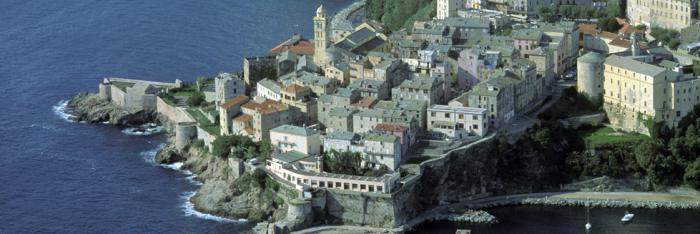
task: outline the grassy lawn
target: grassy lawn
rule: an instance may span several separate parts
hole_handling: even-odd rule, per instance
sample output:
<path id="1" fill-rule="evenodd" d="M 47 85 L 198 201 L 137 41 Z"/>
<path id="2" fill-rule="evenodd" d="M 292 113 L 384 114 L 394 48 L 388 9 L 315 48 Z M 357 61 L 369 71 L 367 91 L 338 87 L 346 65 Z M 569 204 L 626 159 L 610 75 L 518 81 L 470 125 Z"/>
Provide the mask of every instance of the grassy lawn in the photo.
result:
<path id="1" fill-rule="evenodd" d="M 127 87 L 132 87 L 136 84 L 135 83 L 127 82 L 115 81 L 111 81 L 111 84 L 115 86 L 121 90 L 125 92 L 126 92 Z"/>
<path id="2" fill-rule="evenodd" d="M 193 117 L 200 127 L 209 133 L 218 136 L 220 136 L 220 130 L 219 126 L 209 121 L 206 116 L 205 116 L 198 110 L 194 108 L 189 108 L 188 107 L 187 112 Z"/>
<path id="3" fill-rule="evenodd" d="M 649 137 L 645 135 L 634 133 L 618 132 L 611 128 L 607 127 L 599 128 L 582 132 L 582 136 L 586 139 L 586 141 L 592 144 L 609 143 L 633 141 L 648 139 Z"/>

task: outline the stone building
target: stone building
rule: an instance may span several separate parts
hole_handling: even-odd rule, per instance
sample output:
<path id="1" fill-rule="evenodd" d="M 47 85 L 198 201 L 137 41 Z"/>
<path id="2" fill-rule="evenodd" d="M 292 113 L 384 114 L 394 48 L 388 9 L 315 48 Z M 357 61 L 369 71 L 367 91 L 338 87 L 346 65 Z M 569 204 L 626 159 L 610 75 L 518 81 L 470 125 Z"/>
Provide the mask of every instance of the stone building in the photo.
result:
<path id="1" fill-rule="evenodd" d="M 221 73 L 214 79 L 215 83 L 216 103 L 220 104 L 224 102 L 237 96 L 245 95 L 246 85 L 244 81 L 237 76 L 229 73 Z"/>
<path id="2" fill-rule="evenodd" d="M 295 151 L 307 155 L 319 155 L 321 152 L 321 146 L 320 135 L 317 131 L 310 128 L 290 125 L 282 125 L 270 130 L 270 144 L 277 150 L 284 152 Z"/>
<path id="3" fill-rule="evenodd" d="M 326 127 L 326 132 L 341 131 L 353 131 L 353 115 L 359 111 L 354 108 L 339 107 L 335 107 L 330 109 L 329 113 L 328 113 L 324 124 Z"/>
<path id="4" fill-rule="evenodd" d="M 298 84 L 291 84 L 281 90 L 281 102 L 289 106 L 290 110 L 290 119 L 292 123 L 303 124 L 315 124 L 317 121 L 317 101 L 312 98 L 313 94 L 310 88 L 297 85 Z"/>
<path id="5" fill-rule="evenodd" d="M 519 81 L 509 76 L 496 76 L 475 86 L 472 90 L 449 102 L 448 105 L 455 107 L 474 107 L 487 109 L 489 114 L 489 128 L 498 128 L 513 120 L 515 116 L 515 84 Z"/>
<path id="6" fill-rule="evenodd" d="M 257 98 L 248 102 L 241 107 L 242 114 L 234 118 L 232 122 L 232 134 L 247 136 L 257 142 L 265 139 L 269 139 L 269 130 L 271 129 L 291 122 L 289 106 L 277 101 L 270 100 L 262 98 Z"/>
<path id="7" fill-rule="evenodd" d="M 627 15 L 632 25 L 636 25 L 643 24 L 649 27 L 659 27 L 680 30 L 692 24 L 694 20 L 692 17 L 693 10 L 696 6 L 694 1 L 688 0 L 627 0 Z"/>
<path id="8" fill-rule="evenodd" d="M 327 128 L 329 125 L 329 114 L 332 109 L 340 107 L 345 108 L 352 108 L 352 104 L 356 102 L 361 98 L 359 92 L 350 89 L 344 88 L 338 88 L 335 93 L 321 96 L 317 99 L 318 105 L 318 122 Z"/>
<path id="9" fill-rule="evenodd" d="M 427 109 L 428 121 L 428 131 L 433 137 L 453 139 L 464 139 L 470 136 L 476 136 L 483 137 L 488 131 L 488 111 L 483 108 L 461 107 L 442 105 L 434 105 Z"/>
<path id="10" fill-rule="evenodd" d="M 390 96 L 389 91 L 390 91 L 388 83 L 382 80 L 353 80 L 348 86 L 349 89 L 357 90 L 360 94 L 361 97 L 373 97 L 380 100 L 387 100 Z"/>
<path id="11" fill-rule="evenodd" d="M 329 61 L 326 57 L 326 50 L 330 43 L 330 38 L 328 34 L 329 30 L 328 26 L 329 22 L 323 5 L 322 5 L 317 8 L 316 12 L 316 16 L 313 18 L 314 24 L 315 51 L 314 56 L 314 63 L 323 68 L 325 68 Z"/>
<path id="12" fill-rule="evenodd" d="M 135 110 L 157 110 L 157 95 L 170 89 L 176 87 L 176 83 L 170 83 L 158 82 L 139 80 L 119 78 L 105 78 L 99 85 L 100 96 L 105 99 L 110 100 L 113 104 Z"/>
<path id="13" fill-rule="evenodd" d="M 260 80 L 266 78 L 271 78 L 269 77 L 260 77 L 262 71 L 269 71 L 276 70 L 276 60 L 275 56 L 263 56 L 261 57 L 248 57 L 244 58 L 243 67 L 243 72 L 244 80 L 248 87 L 256 87 L 256 83 Z"/>
<path id="14" fill-rule="evenodd" d="M 614 128 L 646 134 L 650 134 L 648 127 L 649 122 L 664 122 L 671 127 L 675 127 L 681 119 L 691 111 L 700 101 L 700 80 L 696 77 L 685 75 L 654 65 L 641 62 L 630 58 L 611 55 L 606 60 L 604 64 L 603 80 L 604 96 L 603 94 L 604 107 L 611 124 Z"/>
<path id="15" fill-rule="evenodd" d="M 603 89 L 603 67 L 606 57 L 600 53 L 594 52 L 589 52 L 577 59 L 577 92 L 585 94 L 593 101 L 596 101 L 602 99 Z"/>
<path id="16" fill-rule="evenodd" d="M 227 136 L 232 134 L 231 130 L 232 122 L 232 118 L 237 115 L 241 113 L 241 106 L 250 100 L 246 95 L 241 95 L 227 101 L 221 104 L 219 108 L 219 117 L 220 131 L 221 135 Z"/>
<path id="17" fill-rule="evenodd" d="M 317 96 L 334 93 L 338 85 L 335 79 L 330 79 L 324 76 L 309 72 L 305 71 L 297 71 L 288 74 L 279 78 L 279 79 L 284 86 L 287 86 L 291 84 L 295 84 L 306 87 L 310 88 L 313 93 Z"/>
<path id="18" fill-rule="evenodd" d="M 407 100 L 424 101 L 429 105 L 445 103 L 446 99 L 446 88 L 443 79 L 431 77 L 416 76 L 412 79 L 406 80 L 400 85 L 391 91 L 392 96 L 392 100 L 398 101 Z"/>

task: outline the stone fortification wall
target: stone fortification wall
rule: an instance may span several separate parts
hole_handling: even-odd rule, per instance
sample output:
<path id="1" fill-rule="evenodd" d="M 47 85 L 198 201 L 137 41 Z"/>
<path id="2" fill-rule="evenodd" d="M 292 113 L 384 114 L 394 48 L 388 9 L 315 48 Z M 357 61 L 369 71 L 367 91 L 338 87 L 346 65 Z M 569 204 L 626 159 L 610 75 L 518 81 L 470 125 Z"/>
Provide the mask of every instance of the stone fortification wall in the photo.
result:
<path id="1" fill-rule="evenodd" d="M 604 104 L 604 109 L 606 113 L 609 120 L 611 126 L 616 129 L 629 132 L 636 132 L 641 134 L 650 135 L 650 131 L 646 124 L 645 116 L 641 115 L 638 113 L 631 113 L 621 107 L 613 105 Z"/>
<path id="2" fill-rule="evenodd" d="M 114 85 L 110 85 L 111 89 L 110 87 L 111 100 L 115 105 L 122 106 L 126 106 L 126 98 L 125 100 L 126 93 Z"/>
<path id="3" fill-rule="evenodd" d="M 208 147 L 210 152 L 212 151 L 212 144 L 213 142 L 216 138 L 216 136 L 211 134 L 200 127 L 198 125 L 197 130 L 197 138 L 204 141 L 205 145 Z"/>
<path id="4" fill-rule="evenodd" d="M 591 100 L 597 100 L 602 93 L 603 87 L 602 88 L 603 83 L 602 70 L 602 63 L 598 63 L 586 62 L 579 60 L 577 64 L 577 71 L 578 75 L 577 82 L 577 91 L 580 93 L 584 93 L 588 95 Z"/>
<path id="5" fill-rule="evenodd" d="M 157 97 L 156 104 L 156 109 L 158 114 L 164 117 L 169 121 L 174 123 L 185 122 L 194 122 L 194 119 L 189 116 L 184 109 L 174 106 L 170 105 L 164 101 L 159 97 Z"/>
<path id="6" fill-rule="evenodd" d="M 365 193 L 328 189 L 326 195 L 325 207 L 328 215 L 334 218 L 342 220 L 343 223 L 357 225 L 367 225 L 375 227 L 383 227 L 390 228 L 396 226 L 396 215 L 394 206 L 397 202 L 394 201 L 391 194 Z"/>
<path id="7" fill-rule="evenodd" d="M 175 124 L 175 141 L 176 149 L 180 150 L 180 151 L 184 149 L 189 143 L 190 139 L 194 138 L 197 134 L 197 128 L 195 124 L 196 123 L 180 122 Z"/>

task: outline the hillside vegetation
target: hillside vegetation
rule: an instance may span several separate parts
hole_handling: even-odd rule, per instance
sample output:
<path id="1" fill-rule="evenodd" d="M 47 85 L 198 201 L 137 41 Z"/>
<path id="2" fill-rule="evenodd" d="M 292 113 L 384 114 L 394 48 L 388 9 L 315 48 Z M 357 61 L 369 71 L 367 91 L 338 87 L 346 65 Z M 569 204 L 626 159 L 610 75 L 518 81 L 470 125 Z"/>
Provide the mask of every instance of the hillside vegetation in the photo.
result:
<path id="1" fill-rule="evenodd" d="M 414 0 L 410 1 L 400 0 L 367 0 L 365 7 L 365 12 L 368 18 L 382 22 L 388 30 L 393 31 L 399 30 L 404 27 L 410 28 L 415 21 L 420 20 L 427 20 L 435 16 L 436 12 L 436 0 Z"/>

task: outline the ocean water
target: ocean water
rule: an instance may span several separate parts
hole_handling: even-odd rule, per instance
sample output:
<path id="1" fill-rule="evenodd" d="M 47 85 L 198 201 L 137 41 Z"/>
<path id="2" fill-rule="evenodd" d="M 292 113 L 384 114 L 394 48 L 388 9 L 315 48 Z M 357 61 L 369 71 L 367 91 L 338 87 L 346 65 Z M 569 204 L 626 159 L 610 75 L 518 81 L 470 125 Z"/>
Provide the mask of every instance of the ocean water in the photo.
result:
<path id="1" fill-rule="evenodd" d="M 193 80 L 200 75 L 214 75 L 219 72 L 240 70 L 243 56 L 261 55 L 296 32 L 312 37 L 312 18 L 319 3 L 324 3 L 329 12 L 335 12 L 353 1 L 347 0 L 322 1 L 316 0 L 234 0 L 182 1 L 72 0 L 52 1 L 2 0 L 0 7 L 0 233 L 235 233 L 250 229 L 252 224 L 199 213 L 186 200 L 193 195 L 198 185 L 190 172 L 178 170 L 181 165 L 156 166 L 152 158 L 165 140 L 164 134 L 134 134 L 128 129 L 119 129 L 106 125 L 91 125 L 66 121 L 65 102 L 78 92 L 88 91 L 96 92 L 98 82 L 105 76 L 171 81 L 175 79 Z"/>

